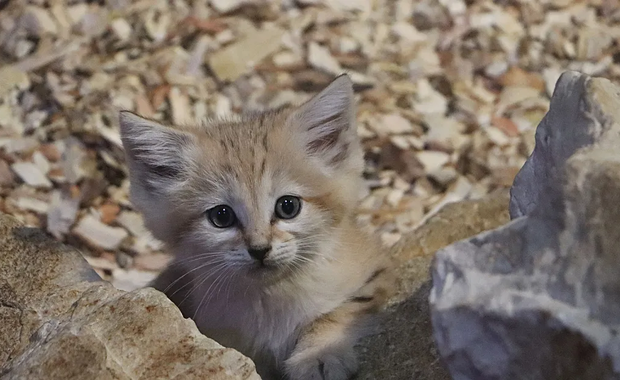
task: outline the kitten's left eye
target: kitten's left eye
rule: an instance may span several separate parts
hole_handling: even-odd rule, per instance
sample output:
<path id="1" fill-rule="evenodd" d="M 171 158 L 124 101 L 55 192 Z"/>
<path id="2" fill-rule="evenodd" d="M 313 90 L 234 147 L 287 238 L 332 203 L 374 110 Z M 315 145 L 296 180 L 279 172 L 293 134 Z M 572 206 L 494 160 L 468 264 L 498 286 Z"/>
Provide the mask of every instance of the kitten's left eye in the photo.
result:
<path id="1" fill-rule="evenodd" d="M 278 218 L 285 219 L 291 219 L 297 216 L 301 209 L 301 201 L 298 197 L 286 195 L 279 198 L 276 202 L 275 213 Z"/>

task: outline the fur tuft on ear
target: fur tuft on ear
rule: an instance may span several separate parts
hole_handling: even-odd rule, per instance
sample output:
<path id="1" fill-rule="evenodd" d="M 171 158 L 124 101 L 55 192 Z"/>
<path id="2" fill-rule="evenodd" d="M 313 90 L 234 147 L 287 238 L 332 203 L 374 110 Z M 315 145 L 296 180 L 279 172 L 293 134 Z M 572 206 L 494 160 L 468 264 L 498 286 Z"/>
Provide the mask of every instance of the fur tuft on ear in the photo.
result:
<path id="1" fill-rule="evenodd" d="M 184 174 L 188 165 L 187 160 L 188 152 L 195 138 L 190 134 L 167 127 L 155 121 L 141 117 L 129 111 L 121 111 L 119 115 L 120 131 L 130 173 L 130 180 L 134 188 L 139 188 L 140 192 L 157 193 L 164 191 L 184 180 Z"/>
<path id="2" fill-rule="evenodd" d="M 355 112 L 353 86 L 349 76 L 344 73 L 335 79 L 322 91 L 297 109 L 292 115 L 292 123 L 299 128 L 308 154 L 319 158 L 330 167 L 336 167 L 355 154 L 359 144 L 355 121 Z"/>

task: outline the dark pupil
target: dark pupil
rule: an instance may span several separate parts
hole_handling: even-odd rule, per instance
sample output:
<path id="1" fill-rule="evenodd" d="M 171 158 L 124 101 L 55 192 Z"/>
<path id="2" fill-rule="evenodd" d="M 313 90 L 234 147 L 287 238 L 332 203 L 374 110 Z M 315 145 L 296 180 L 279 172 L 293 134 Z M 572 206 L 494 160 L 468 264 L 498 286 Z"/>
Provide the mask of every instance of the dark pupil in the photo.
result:
<path id="1" fill-rule="evenodd" d="M 230 208 L 225 206 L 222 206 L 215 209 L 213 215 L 212 214 L 213 221 L 218 227 L 223 227 L 231 225 L 234 221 L 234 214 Z"/>
<path id="2" fill-rule="evenodd" d="M 295 208 L 294 201 L 291 199 L 284 199 L 282 203 L 282 210 L 285 215 L 289 215 L 294 213 L 295 212 Z"/>

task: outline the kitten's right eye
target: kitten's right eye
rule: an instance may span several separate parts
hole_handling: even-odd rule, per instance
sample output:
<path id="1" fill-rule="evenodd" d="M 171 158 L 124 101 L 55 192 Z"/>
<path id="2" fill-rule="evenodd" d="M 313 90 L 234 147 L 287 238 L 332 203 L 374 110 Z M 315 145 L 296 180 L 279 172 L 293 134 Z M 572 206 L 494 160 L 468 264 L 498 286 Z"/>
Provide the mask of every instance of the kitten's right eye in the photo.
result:
<path id="1" fill-rule="evenodd" d="M 215 227 L 220 228 L 226 228 L 230 227 L 235 224 L 237 219 L 235 214 L 233 210 L 230 206 L 226 205 L 218 205 L 208 210 L 207 214 L 210 221 Z"/>

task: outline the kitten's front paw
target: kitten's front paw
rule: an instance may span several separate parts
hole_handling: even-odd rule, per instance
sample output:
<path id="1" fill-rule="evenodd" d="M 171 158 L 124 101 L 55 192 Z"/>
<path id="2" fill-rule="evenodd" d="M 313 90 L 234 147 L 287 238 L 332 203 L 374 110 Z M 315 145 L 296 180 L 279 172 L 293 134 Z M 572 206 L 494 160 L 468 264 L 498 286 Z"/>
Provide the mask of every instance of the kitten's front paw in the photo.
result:
<path id="1" fill-rule="evenodd" d="M 294 353 L 285 363 L 286 371 L 288 380 L 348 380 L 357 372 L 358 364 L 353 349 L 344 351 L 327 351 L 316 354 L 309 354 L 305 352 Z"/>

